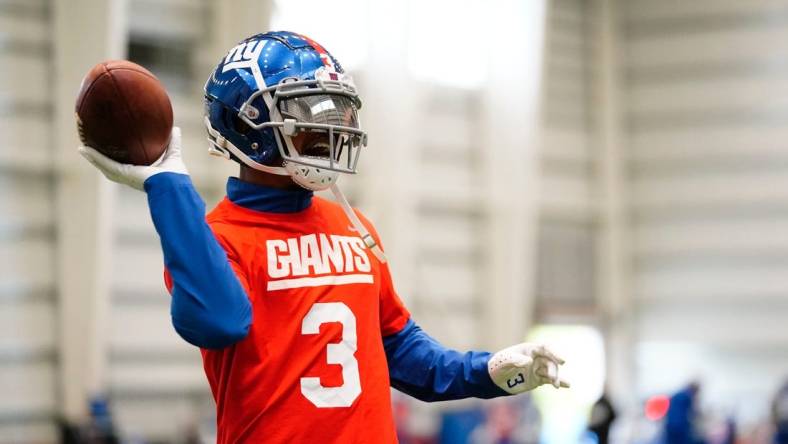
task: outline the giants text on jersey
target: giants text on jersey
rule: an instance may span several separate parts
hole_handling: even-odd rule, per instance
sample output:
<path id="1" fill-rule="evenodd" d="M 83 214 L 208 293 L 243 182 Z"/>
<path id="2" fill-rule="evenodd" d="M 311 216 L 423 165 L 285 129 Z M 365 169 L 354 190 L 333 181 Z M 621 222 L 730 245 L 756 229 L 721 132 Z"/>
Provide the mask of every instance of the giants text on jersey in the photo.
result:
<path id="1" fill-rule="evenodd" d="M 338 285 L 346 283 L 372 283 L 371 267 L 370 260 L 363 242 L 359 237 L 335 235 L 322 233 L 304 235 L 297 238 L 266 240 L 268 278 L 267 287 L 269 291 L 278 289 L 325 285 Z M 302 277 L 309 275 L 317 275 L 320 277 L 308 278 Z"/>

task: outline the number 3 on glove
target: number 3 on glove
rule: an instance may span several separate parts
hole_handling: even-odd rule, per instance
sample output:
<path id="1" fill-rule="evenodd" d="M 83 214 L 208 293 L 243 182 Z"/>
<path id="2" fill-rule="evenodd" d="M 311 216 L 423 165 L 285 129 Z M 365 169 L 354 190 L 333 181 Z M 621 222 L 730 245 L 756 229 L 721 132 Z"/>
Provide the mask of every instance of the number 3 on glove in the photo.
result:
<path id="1" fill-rule="evenodd" d="M 488 362 L 488 371 L 493 382 L 506 392 L 512 394 L 517 394 L 531 390 L 543 384 L 550 384 L 557 388 L 563 387 L 568 388 L 569 384 L 558 376 L 559 366 L 563 365 L 565 361 L 557 356 L 543 345 L 522 343 L 505 349 L 494 354 Z"/>
<path id="2" fill-rule="evenodd" d="M 510 389 L 515 387 L 517 385 L 521 384 L 525 382 L 525 378 L 523 373 L 518 373 L 517 377 L 513 380 L 507 380 L 507 385 Z"/>

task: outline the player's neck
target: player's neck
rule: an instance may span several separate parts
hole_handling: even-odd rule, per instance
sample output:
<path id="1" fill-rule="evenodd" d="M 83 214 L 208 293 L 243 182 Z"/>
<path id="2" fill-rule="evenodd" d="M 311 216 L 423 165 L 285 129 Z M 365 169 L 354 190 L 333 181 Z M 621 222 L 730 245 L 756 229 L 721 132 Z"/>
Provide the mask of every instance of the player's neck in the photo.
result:
<path id="1" fill-rule="evenodd" d="M 240 169 L 239 178 L 241 181 L 263 186 L 282 189 L 299 189 L 300 187 L 292 181 L 292 179 L 288 176 L 277 175 L 255 170 L 244 165 L 241 165 Z"/>

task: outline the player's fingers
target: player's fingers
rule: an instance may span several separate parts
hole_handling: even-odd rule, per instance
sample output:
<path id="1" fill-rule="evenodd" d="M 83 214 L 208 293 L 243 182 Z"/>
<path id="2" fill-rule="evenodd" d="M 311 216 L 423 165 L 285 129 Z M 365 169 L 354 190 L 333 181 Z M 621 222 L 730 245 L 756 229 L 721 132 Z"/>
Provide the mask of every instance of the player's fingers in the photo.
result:
<path id="1" fill-rule="evenodd" d="M 545 374 L 549 374 L 549 367 L 551 363 L 553 366 L 558 365 L 550 361 L 545 358 L 541 357 L 535 357 L 533 365 L 536 372 L 544 372 Z"/>
<path id="2" fill-rule="evenodd" d="M 552 385 L 556 388 L 560 388 L 559 368 L 557 363 L 542 357 L 539 357 L 535 362 L 537 361 L 535 373 L 547 380 L 544 382 Z"/>
<path id="3" fill-rule="evenodd" d="M 95 161 L 94 158 L 94 154 L 92 153 L 96 153 L 98 152 L 94 149 L 90 147 L 86 146 L 79 146 L 78 149 L 79 154 L 89 162 L 95 166 L 98 166 Z"/>
<path id="4" fill-rule="evenodd" d="M 536 380 L 539 384 L 540 385 L 551 385 L 556 388 L 556 381 L 553 380 L 550 376 L 543 373 L 538 373 L 536 376 Z"/>
<path id="5" fill-rule="evenodd" d="M 181 128 L 177 126 L 173 126 L 171 133 L 171 142 L 169 143 L 180 146 L 181 138 Z"/>
<path id="6" fill-rule="evenodd" d="M 180 127 L 174 126 L 172 130 L 169 145 L 169 149 L 174 151 L 180 153 L 181 147 L 181 141 L 182 135 Z"/>
<path id="7" fill-rule="evenodd" d="M 181 158 L 181 129 L 175 125 L 171 132 L 170 140 L 168 145 L 159 158 L 150 165 L 154 167 L 161 166 L 170 161 L 179 161 Z"/>
<path id="8" fill-rule="evenodd" d="M 559 380 L 559 387 L 562 388 L 570 388 L 570 385 L 567 381 L 563 380 Z"/>
<path id="9" fill-rule="evenodd" d="M 79 154 L 84 158 L 90 163 L 96 167 L 98 167 L 98 166 L 91 155 L 90 155 L 88 150 L 92 150 L 92 148 L 85 147 L 81 145 L 78 149 Z"/>
<path id="10" fill-rule="evenodd" d="M 540 356 L 548 359 L 558 364 L 562 364 L 565 363 L 565 360 L 556 355 L 556 354 L 543 345 L 538 346 L 533 352 L 533 356 Z"/>
<path id="11" fill-rule="evenodd" d="M 510 363 L 513 366 L 521 368 L 525 368 L 533 364 L 533 359 L 527 356 L 518 354 L 512 356 Z"/>
<path id="12" fill-rule="evenodd" d="M 111 159 L 93 148 L 86 146 L 82 146 L 78 148 L 79 153 L 91 163 L 98 168 L 106 172 L 113 172 L 118 170 L 119 163 Z"/>
<path id="13" fill-rule="evenodd" d="M 533 356 L 540 356 L 548 359 L 562 366 L 565 362 L 565 360 L 559 357 L 551 351 L 544 346 L 538 346 L 533 352 Z"/>
<path id="14" fill-rule="evenodd" d="M 91 147 L 83 146 L 78 148 L 78 152 L 90 163 L 95 167 L 108 179 L 112 181 L 117 181 L 120 164 L 110 159 Z"/>
<path id="15" fill-rule="evenodd" d="M 560 388 L 559 368 L 557 364 L 554 364 L 554 372 L 552 372 L 552 381 L 553 385 L 556 389 Z"/>

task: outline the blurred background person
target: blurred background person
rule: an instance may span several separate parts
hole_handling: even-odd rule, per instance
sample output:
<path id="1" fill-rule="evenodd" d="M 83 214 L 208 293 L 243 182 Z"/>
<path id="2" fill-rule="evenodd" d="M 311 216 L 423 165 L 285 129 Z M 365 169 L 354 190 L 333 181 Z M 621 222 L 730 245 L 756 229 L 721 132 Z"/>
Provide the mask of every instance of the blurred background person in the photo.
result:
<path id="1" fill-rule="evenodd" d="M 606 389 L 592 407 L 588 426 L 588 430 L 595 435 L 599 444 L 608 444 L 610 430 L 613 423 L 617 417 L 617 412 L 610 401 Z"/>
<path id="2" fill-rule="evenodd" d="M 788 444 L 788 381 L 786 381 L 778 391 L 773 399 L 771 408 L 772 418 L 775 430 L 774 443 L 777 444 Z"/>
<path id="3" fill-rule="evenodd" d="M 501 399 L 484 406 L 485 415 L 484 421 L 474 428 L 469 437 L 468 444 L 538 444 L 540 440 L 540 420 L 539 413 L 530 396 L 526 395 L 521 399 Z"/>
<path id="4" fill-rule="evenodd" d="M 705 439 L 703 436 L 702 419 L 698 410 L 700 383 L 695 381 L 670 397 L 670 403 L 665 417 L 664 434 L 666 444 L 705 444 Z"/>

